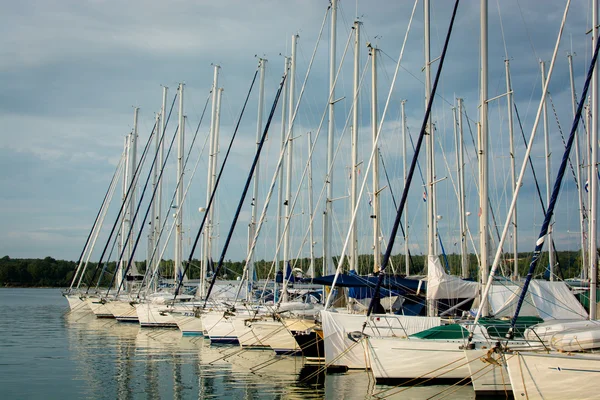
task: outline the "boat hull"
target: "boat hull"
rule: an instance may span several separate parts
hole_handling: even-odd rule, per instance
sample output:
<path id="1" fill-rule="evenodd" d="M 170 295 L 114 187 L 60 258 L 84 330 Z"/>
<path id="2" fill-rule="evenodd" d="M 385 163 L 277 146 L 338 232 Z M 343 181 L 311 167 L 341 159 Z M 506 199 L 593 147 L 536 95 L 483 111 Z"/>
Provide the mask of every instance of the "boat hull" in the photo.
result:
<path id="1" fill-rule="evenodd" d="M 405 383 L 416 384 L 439 384 L 468 383 L 470 379 L 470 373 L 464 352 L 461 346 L 464 342 L 460 340 L 447 340 L 442 341 L 434 340 L 388 338 L 382 337 L 380 338 L 366 338 L 362 340 L 364 346 L 366 362 L 370 364 L 374 376 L 378 384 L 401 384 Z"/>
<path id="2" fill-rule="evenodd" d="M 114 316 L 110 310 L 106 306 L 104 300 L 98 297 L 89 297 L 85 300 L 94 315 L 98 318 L 114 318 Z"/>
<path id="3" fill-rule="evenodd" d="M 66 294 L 63 296 L 67 299 L 69 306 L 71 312 L 83 313 L 87 313 L 91 311 L 90 307 L 87 303 L 85 298 L 78 294 Z"/>
<path id="4" fill-rule="evenodd" d="M 405 338 L 409 335 L 440 325 L 441 319 L 437 317 L 420 317 L 380 314 L 371 315 L 368 319 L 365 315 L 357 314 L 350 314 L 339 312 L 321 311 L 321 317 L 323 332 L 325 359 L 327 365 L 332 367 L 354 369 L 360 369 L 371 368 L 366 362 L 364 348 L 349 336 L 354 332 L 361 331 L 363 324 L 367 322 L 363 332 L 368 336 Z"/>
<path id="5" fill-rule="evenodd" d="M 177 324 L 173 317 L 168 314 L 166 304 L 144 303 L 140 303 L 135 306 L 140 325 L 144 328 L 177 328 Z"/>
<path id="6" fill-rule="evenodd" d="M 548 354 L 532 352 L 517 352 L 506 356 L 507 368 L 515 398 L 542 399 L 594 399 L 598 397 L 597 387 L 600 376 L 600 354 L 571 354 L 552 352 Z"/>

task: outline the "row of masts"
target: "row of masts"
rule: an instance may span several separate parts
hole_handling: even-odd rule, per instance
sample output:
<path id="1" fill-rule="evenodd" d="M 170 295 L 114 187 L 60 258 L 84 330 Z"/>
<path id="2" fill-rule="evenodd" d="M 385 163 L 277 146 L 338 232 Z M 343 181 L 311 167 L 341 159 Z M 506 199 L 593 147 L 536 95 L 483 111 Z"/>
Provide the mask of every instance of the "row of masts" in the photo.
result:
<path id="1" fill-rule="evenodd" d="M 488 97 L 487 0 L 481 0 L 481 39 L 480 122 L 478 128 L 479 185 L 480 191 L 479 220 L 480 268 L 482 282 L 486 282 L 490 264 L 490 239 L 488 178 L 489 174 Z M 283 186 L 283 170 L 280 169 L 276 237 L 281 237 L 281 221 L 290 224 L 293 159 L 293 120 L 296 108 L 295 90 L 296 48 L 299 36 L 295 34 L 292 38 L 291 57 L 284 57 L 284 72 L 289 74 L 282 97 L 288 101 L 282 108 L 281 149 L 286 148 L 286 169 L 285 192 Z M 337 1 L 331 0 L 331 19 L 328 120 L 326 196 L 323 235 L 323 274 L 333 273 L 331 242 L 332 231 L 333 174 L 335 123 L 336 35 Z M 179 84 L 179 99 L 177 173 L 174 267 L 174 277 L 181 278 L 183 258 L 183 247 L 184 151 L 185 145 L 184 84 Z M 463 100 L 458 98 L 454 113 L 456 142 L 461 246 L 461 273 L 463 277 L 469 277 L 465 200 L 463 126 Z M 426 149 L 427 245 L 429 256 L 437 256 L 436 185 L 434 142 L 435 128 L 431 119 L 427 123 Z M 354 51 L 351 174 L 350 202 L 353 211 L 357 206 L 358 190 L 358 155 L 360 39 L 360 21 L 354 23 Z M 161 111 L 156 118 L 155 148 L 159 155 L 153 174 L 153 187 L 158 186 L 158 195 L 153 205 L 148 250 L 160 246 L 160 222 L 162 218 L 162 184 L 158 178 L 158 167 L 163 165 L 164 143 L 160 138 L 164 135 L 167 91 L 165 86 Z M 212 89 L 212 102 L 207 175 L 207 204 L 215 185 L 218 163 L 220 103 L 223 89 L 218 87 L 219 66 L 215 65 Z M 134 109 L 134 129 L 125 139 L 126 158 L 124 171 L 123 200 L 128 202 L 121 226 L 122 233 L 133 229 L 131 223 L 136 203 L 135 191 L 125 200 L 126 188 L 134 184 L 137 152 L 137 123 L 139 108 Z M 373 257 L 376 271 L 381 262 L 381 247 L 379 163 L 378 152 L 374 152 L 372 186 Z M 509 62 L 507 58 L 505 62 L 510 154 L 511 181 L 514 193 L 517 184 L 513 130 L 513 100 Z M 373 146 L 377 147 L 378 123 L 377 92 L 377 48 L 369 45 L 372 73 L 371 119 Z M 424 1 L 425 34 L 425 103 L 428 103 L 431 89 L 430 24 L 430 1 Z M 214 207 L 210 209 L 203 237 L 201 276 L 206 276 L 212 250 L 215 225 Z M 254 174 L 251 218 L 248 230 L 249 249 L 256 233 L 259 198 L 259 165 Z M 259 60 L 260 77 L 256 136 L 258 144 L 262 128 L 266 58 Z M 596 264 L 595 227 L 590 226 L 588 244 L 583 235 L 581 239 L 584 263 L 592 268 Z M 543 118 L 546 170 L 546 202 L 550 200 L 550 173 L 551 169 L 547 112 L 544 102 Z M 355 219 L 351 224 L 349 263 L 351 271 L 358 269 L 358 235 Z M 513 277 L 518 277 L 517 216 L 516 203 L 512 210 Z M 283 255 L 276 254 L 276 268 L 280 268 L 280 258 L 285 269 L 291 259 L 290 228 L 283 232 Z M 596 144 L 597 77 L 592 87 L 591 112 L 592 118 L 590 143 Z M 405 101 L 401 101 L 401 114 L 403 139 L 404 179 L 406 183 L 407 143 Z M 119 247 L 124 250 L 126 259 L 130 259 L 134 237 L 122 235 Z M 314 274 L 314 251 L 313 216 L 310 214 L 310 275 Z M 409 271 L 408 212 L 405 212 L 405 255 L 406 275 Z M 597 193 L 597 179 L 590 174 L 589 181 L 591 186 L 589 204 L 595 204 Z M 309 208 L 312 214 L 312 165 L 309 169 Z M 554 279 L 555 254 L 550 249 L 550 279 Z M 545 63 L 540 62 L 542 86 L 547 88 Z M 568 54 L 572 94 L 575 99 L 572 66 L 572 56 Z M 122 285 L 124 263 L 120 261 L 117 286 Z M 587 146 L 592 148 L 591 165 L 596 165 L 597 153 L 595 145 Z M 247 261 L 250 267 L 249 282 L 254 275 L 253 257 Z M 595 224 L 596 212 L 592 206 L 589 224 Z M 579 189 L 579 207 L 584 210 L 583 192 Z M 581 183 L 581 168 L 577 168 L 577 180 Z M 576 147 L 577 166 L 580 167 L 579 151 Z M 583 233 L 585 216 L 579 219 Z M 548 233 L 548 243 L 552 243 L 552 229 Z M 435 314 L 434 305 L 430 305 L 428 313 Z M 204 298 L 205 288 L 201 286 L 199 295 Z M 310 133 L 308 137 L 309 149 L 313 147 Z M 595 273 L 589 278 L 595 286 Z M 152 268 L 158 268 L 159 256 Z"/>

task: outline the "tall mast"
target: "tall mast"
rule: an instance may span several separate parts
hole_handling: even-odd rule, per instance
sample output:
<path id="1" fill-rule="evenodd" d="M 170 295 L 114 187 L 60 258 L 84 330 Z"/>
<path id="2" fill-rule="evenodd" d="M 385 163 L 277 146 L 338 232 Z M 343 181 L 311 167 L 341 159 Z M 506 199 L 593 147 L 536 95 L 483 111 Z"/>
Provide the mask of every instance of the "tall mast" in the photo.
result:
<path id="1" fill-rule="evenodd" d="M 133 217 L 137 203 L 136 197 L 137 189 L 137 178 L 135 175 L 137 164 L 137 149 L 138 127 L 138 120 L 139 108 L 135 106 L 134 111 L 133 133 L 131 139 L 131 156 L 130 160 L 131 164 L 130 171 L 130 183 L 136 185 L 131 190 L 131 199 L 129 202 L 129 221 L 131 221 Z M 133 250 L 134 242 L 134 235 L 129 235 L 129 239 L 127 255 L 127 259 L 129 259 Z"/>
<path id="2" fill-rule="evenodd" d="M 586 225 L 586 212 L 583 197 L 583 190 L 581 176 L 581 169 L 582 167 L 580 159 L 579 138 L 579 128 L 575 134 L 575 153 L 577 169 L 576 170 L 576 175 L 578 183 L 578 195 L 580 215 L 580 235 L 582 259 L 582 278 L 587 280 L 588 272 L 587 252 L 586 245 L 586 237 L 585 233 Z M 577 101 L 575 91 L 574 76 L 573 72 L 572 55 L 570 52 L 567 56 L 569 65 L 570 81 L 572 101 L 572 110 L 575 118 Z"/>
<path id="3" fill-rule="evenodd" d="M 179 124 L 177 138 L 178 142 L 177 161 L 177 187 L 176 198 L 177 208 L 175 240 L 174 271 L 174 277 L 175 283 L 180 278 L 183 247 L 182 217 L 183 213 L 183 199 L 184 151 L 185 119 L 184 116 L 184 83 L 179 83 L 179 103 L 178 118 Z"/>
<path id="4" fill-rule="evenodd" d="M 122 202 L 126 202 L 126 197 L 129 180 L 128 178 L 129 170 L 130 147 L 131 137 L 131 132 L 125 136 L 124 141 L 125 162 L 123 170 L 122 195 Z M 119 244 L 118 245 L 118 254 L 122 254 L 122 250 L 126 245 L 125 240 L 127 229 L 127 218 L 124 217 L 121 224 Z M 119 260 L 119 264 L 117 270 L 117 275 L 115 281 L 115 288 L 119 288 L 122 282 L 124 269 L 123 260 Z M 124 212 L 127 213 L 127 207 Z"/>
<path id="5" fill-rule="evenodd" d="M 380 222 L 379 187 L 379 153 L 373 149 L 372 175 L 373 189 L 373 197 L 372 201 L 373 213 L 372 217 L 373 221 L 373 236 L 374 272 L 378 272 L 381 266 L 381 246 L 379 238 L 380 234 Z M 378 124 L 377 101 L 377 48 L 370 46 L 371 57 L 372 61 L 372 88 L 371 111 L 372 137 L 373 147 L 377 146 L 377 132 Z"/>
<path id="6" fill-rule="evenodd" d="M 134 112 L 133 129 L 130 138 L 128 157 L 128 172 L 127 181 L 128 187 L 136 184 L 137 177 L 135 175 L 137 160 L 137 154 L 138 118 L 139 108 L 134 106 Z M 124 227 L 128 230 L 123 230 L 123 233 L 128 232 L 132 229 L 134 229 L 131 222 L 135 213 L 136 201 L 136 186 L 132 186 L 130 190 L 131 194 L 128 201 Z M 124 255 L 125 259 L 123 260 L 130 260 L 132 251 L 134 239 L 133 235 L 129 235 L 128 241 L 123 245 L 126 246 Z M 119 278 L 124 279 L 125 270 L 123 269 L 120 273 Z M 135 262 L 133 264 L 135 267 Z"/>
<path id="7" fill-rule="evenodd" d="M 351 141 L 352 150 L 351 157 L 351 211 L 356 208 L 358 188 L 358 172 L 357 174 L 358 156 L 359 104 L 359 95 L 358 97 L 359 83 L 360 55 L 360 22 L 355 20 L 353 29 L 355 38 L 354 43 L 353 96 L 352 136 Z M 358 252 L 357 229 L 356 219 L 351 226 L 351 238 L 349 244 L 349 270 L 356 270 L 358 266 Z"/>
<path id="8" fill-rule="evenodd" d="M 590 319 L 596 319 L 596 306 L 597 300 L 596 296 L 597 282 L 597 245 L 596 241 L 597 231 L 597 207 L 598 179 L 597 175 L 598 167 L 597 165 L 598 161 L 598 73 L 596 64 L 593 72 L 592 81 L 592 124 L 591 139 L 592 155 L 590 164 L 592 169 L 590 179 L 591 194 L 590 215 L 590 227 L 589 231 L 590 243 L 590 250 L 589 254 L 590 262 Z M 592 46 L 595 47 L 598 39 L 598 0 L 594 0 L 592 14 L 593 14 L 592 23 L 593 35 Z"/>
<path id="9" fill-rule="evenodd" d="M 408 175 L 407 158 L 407 134 L 406 123 L 405 106 L 406 100 L 402 100 L 401 103 L 402 132 L 403 140 L 402 150 L 403 154 L 403 176 L 404 184 L 406 187 Z M 408 276 L 410 275 L 410 266 L 409 243 L 409 235 L 408 212 L 408 197 L 405 204 L 404 218 L 405 236 L 405 275 Z"/>
<path id="10" fill-rule="evenodd" d="M 262 132 L 262 123 L 264 103 L 264 89 L 265 69 L 267 61 L 268 60 L 260 58 L 259 63 L 260 74 L 259 83 L 258 108 L 257 115 L 256 142 L 256 150 L 258 153 L 258 149 Z M 249 228 L 248 245 L 248 253 L 250 249 L 256 228 L 256 217 L 258 205 L 259 187 L 259 174 L 260 160 L 256 165 L 254 174 L 253 191 L 253 196 L 251 204 L 251 219 Z M 251 259 L 248 260 L 249 272 L 250 277 L 254 277 L 254 263 L 253 261 L 254 257 L 252 254 Z"/>
<path id="11" fill-rule="evenodd" d="M 211 191 L 216 190 L 216 180 L 218 172 L 217 164 L 218 165 L 219 144 L 220 136 L 220 126 L 221 106 L 222 96 L 224 89 L 222 87 L 217 90 L 217 105 L 216 112 L 215 133 L 213 137 L 213 145 L 214 151 L 212 159 L 212 165 L 211 169 L 212 173 L 211 186 Z M 215 207 L 210 207 L 209 214 L 211 225 L 211 236 L 209 236 L 209 249 L 212 249 L 213 241 L 215 238 L 219 238 L 218 232 L 216 232 L 216 228 L 217 224 L 214 217 L 215 211 Z"/>
<path id="12" fill-rule="evenodd" d="M 480 108 L 481 112 L 480 123 L 480 197 L 479 223 L 481 272 L 481 281 L 484 285 L 487 281 L 489 264 L 488 237 L 489 221 L 488 214 L 489 210 L 488 201 L 488 159 L 489 155 L 488 132 L 488 43 L 488 5 L 487 0 L 481 0 L 480 43 L 481 48 L 480 52 L 481 60 L 481 89 Z M 481 311 L 484 317 L 488 315 L 487 307 Z"/>
<path id="13" fill-rule="evenodd" d="M 152 202 L 151 216 L 149 224 L 150 228 L 148 235 L 147 261 L 146 265 L 151 269 L 150 260 L 154 245 L 157 221 L 156 222 L 157 205 L 156 198 Z M 158 155 L 160 142 L 160 113 L 156 113 L 155 118 L 155 151 Z M 152 184 L 153 192 L 157 192 L 158 176 L 159 170 L 162 166 L 157 157 L 157 161 L 154 166 L 152 177 Z"/>
<path id="14" fill-rule="evenodd" d="M 454 125 L 456 130 L 456 122 L 458 123 L 457 150 L 457 162 L 459 201 L 459 215 L 460 237 L 461 261 L 461 275 L 464 279 L 469 277 L 469 266 L 467 249 L 466 224 L 465 193 L 464 165 L 463 114 L 463 98 L 457 98 L 458 108 L 455 112 L 455 119 L 457 120 Z"/>
<path id="15" fill-rule="evenodd" d="M 293 122 L 295 102 L 295 85 L 296 63 L 296 49 L 299 35 L 295 34 L 292 37 L 292 46 L 290 71 L 288 80 L 289 84 L 288 119 L 289 141 L 287 145 L 286 162 L 286 189 L 284 205 L 285 206 L 286 222 L 287 228 L 284 233 L 283 269 L 285 278 L 287 271 L 287 264 L 290 259 L 290 246 L 291 216 L 291 195 L 293 159 Z M 285 288 L 283 293 L 284 299 L 287 294 Z M 287 282 L 284 278 L 284 288 L 286 287 Z"/>
<path id="16" fill-rule="evenodd" d="M 544 101 L 543 106 L 543 118 L 544 140 L 545 149 L 546 187 L 546 204 L 550 204 L 550 198 L 552 189 L 551 174 L 550 145 L 549 141 L 547 107 L 547 101 Z M 552 223 L 548 229 L 547 238 L 548 244 L 550 280 L 553 282 L 554 278 L 555 254 L 552 250 Z M 544 61 L 540 61 L 542 84 L 543 89 L 545 86 L 546 78 L 545 63 Z"/>
<path id="17" fill-rule="evenodd" d="M 310 259 L 309 271 L 308 276 L 314 279 L 315 275 L 315 258 L 314 249 L 313 214 L 313 192 L 312 169 L 312 163 L 311 150 L 313 146 L 312 139 L 312 134 L 310 131 L 307 133 L 308 143 L 308 155 L 309 153 L 308 162 L 307 180 L 308 188 L 308 197 L 309 219 L 309 235 L 310 245 L 309 249 Z"/>
<path id="18" fill-rule="evenodd" d="M 329 93 L 330 93 L 328 109 L 328 128 L 327 151 L 327 170 L 329 175 L 326 180 L 327 184 L 326 205 L 323 241 L 324 239 L 324 252 L 323 261 L 326 274 L 333 274 L 331 238 L 332 239 L 332 221 L 333 181 L 334 132 L 335 124 L 334 103 L 335 105 L 335 85 L 336 63 L 336 33 L 337 11 L 337 0 L 331 0 L 331 18 L 329 80 Z"/>
<path id="19" fill-rule="evenodd" d="M 211 122 L 208 141 L 209 147 L 207 169 L 206 203 L 207 206 L 210 201 L 213 188 L 212 181 L 213 173 L 212 168 L 213 164 L 212 161 L 215 151 L 213 146 L 215 133 L 217 108 L 218 88 L 218 82 L 219 66 L 214 64 L 214 72 L 212 89 Z M 211 257 L 211 247 L 210 243 L 211 227 L 211 214 L 210 212 L 206 219 L 203 237 L 203 255 L 201 267 L 201 279 L 205 279 L 208 269 L 208 264 Z M 201 285 L 201 297 L 205 297 L 205 285 Z"/>
<path id="20" fill-rule="evenodd" d="M 278 184 L 278 191 L 276 230 L 275 248 L 279 248 L 278 244 L 281 237 L 281 225 L 283 210 L 283 168 L 280 168 L 278 178 L 277 176 Z M 281 104 L 281 131 L 280 154 L 283 152 L 285 145 L 286 132 L 287 112 L 286 102 L 288 101 L 288 83 L 286 78 L 283 84 L 281 96 L 282 99 Z M 275 260 L 275 274 L 280 270 L 279 259 L 280 255 L 280 251 L 276 249 Z M 289 57 L 285 56 L 284 59 L 284 75 L 287 74 L 289 66 Z M 275 283 L 274 297 L 274 301 L 278 302 L 277 286 Z M 285 265 L 283 268 L 285 272 Z"/>
<path id="21" fill-rule="evenodd" d="M 513 97 L 509 62 L 508 57 L 505 61 L 507 100 L 508 116 L 509 140 L 511 171 L 512 193 L 514 197 L 516 190 L 516 168 L 515 161 L 514 138 L 513 107 Z M 517 208 L 516 204 L 512 215 L 513 225 L 513 279 L 516 280 L 519 274 L 518 267 L 518 239 Z"/>
<path id="22" fill-rule="evenodd" d="M 426 124 L 426 176 L 427 184 L 425 189 L 427 193 L 426 203 L 427 207 L 426 221 L 428 245 L 428 256 L 436 256 L 435 234 L 436 230 L 434 194 L 433 186 L 435 173 L 434 168 L 434 142 L 433 138 L 434 134 L 433 126 L 430 115 Z M 425 81 L 425 107 L 427 108 L 431 92 L 431 76 L 430 43 L 430 0 L 424 0 L 424 24 Z M 435 301 L 428 301 L 427 316 L 433 316 L 437 314 Z M 428 257 L 425 265 L 428 267 Z"/>
<path id="23" fill-rule="evenodd" d="M 160 179 L 158 183 L 158 187 L 155 200 L 156 204 L 155 234 L 154 245 L 157 249 L 160 248 L 160 235 L 162 216 L 162 179 Z M 165 115 L 167 103 L 167 95 L 168 87 L 163 86 L 162 103 L 160 117 L 160 135 L 164 136 L 166 125 L 166 115 Z M 158 161 L 161 166 L 164 164 L 164 137 L 160 144 Z M 155 257 L 156 268 L 160 265 L 160 257 Z M 156 280 L 154 280 L 154 281 L 156 285 Z"/>
<path id="24" fill-rule="evenodd" d="M 427 178 L 427 185 L 425 189 L 427 192 L 427 221 L 428 255 L 436 255 L 435 236 L 435 215 L 433 189 L 434 179 L 433 160 L 434 132 L 430 117 L 427 122 L 426 135 L 426 159 L 427 166 L 426 170 Z M 424 16 L 425 28 L 424 32 L 425 72 L 425 107 L 427 107 L 431 91 L 430 31 L 430 0 L 424 0 Z M 429 311 L 430 316 L 432 310 Z"/>

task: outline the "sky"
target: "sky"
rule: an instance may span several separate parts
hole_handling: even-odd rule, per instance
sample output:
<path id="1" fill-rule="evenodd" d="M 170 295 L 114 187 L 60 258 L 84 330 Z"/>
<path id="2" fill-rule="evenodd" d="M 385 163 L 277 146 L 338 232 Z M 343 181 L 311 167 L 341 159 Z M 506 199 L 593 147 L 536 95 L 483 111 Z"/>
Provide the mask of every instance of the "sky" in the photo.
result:
<path id="1" fill-rule="evenodd" d="M 314 50 L 315 56 L 293 129 L 292 194 L 300 193 L 291 224 L 291 257 L 309 255 L 306 234 L 309 225 L 308 184 L 300 181 L 308 156 L 308 131 L 316 142 L 313 158 L 314 239 L 315 255 L 322 256 L 324 199 L 322 193 L 326 164 L 327 122 L 318 130 L 327 102 L 329 78 L 329 13 L 320 39 L 319 32 L 328 9 L 328 1 L 178 1 L 27 0 L 4 3 L 0 23 L 0 118 L 3 128 L 0 134 L 0 254 L 16 258 L 52 257 L 77 261 L 121 155 L 124 137 L 133 129 L 133 107 L 139 107 L 139 155 L 149 137 L 161 104 L 161 85 L 169 88 L 169 105 L 180 82 L 185 83 L 186 147 L 190 145 L 212 85 L 214 64 L 220 65 L 219 86 L 224 88 L 221 111 L 219 165 L 224 156 L 260 58 L 266 58 L 264 122 L 283 73 L 283 56 L 290 55 L 292 34 L 298 34 L 296 94 L 298 98 Z M 338 149 L 334 169 L 334 231 L 331 238 L 335 255 L 340 253 L 349 226 L 350 116 L 352 103 L 353 44 L 344 52 L 354 19 L 361 20 L 360 61 L 362 81 L 359 97 L 359 178 L 364 178 L 371 150 L 371 70 L 367 42 L 377 47 L 378 114 L 381 118 L 414 5 L 413 1 L 339 1 L 336 58 L 342 65 L 336 88 L 335 143 Z M 476 151 L 479 92 L 479 1 L 462 1 L 459 7 L 432 113 L 435 125 L 438 229 L 446 252 L 458 252 L 459 235 L 456 190 L 456 156 L 452 112 L 457 96 L 465 100 L 466 204 L 470 234 L 469 251 L 478 248 Z M 565 5 L 565 1 L 489 1 L 489 98 L 505 94 L 505 58 L 509 58 L 513 91 L 525 134 L 529 138 L 541 95 L 540 60 L 550 62 Z M 397 201 L 403 192 L 403 163 L 400 103 L 405 100 L 408 131 L 416 142 L 424 114 L 423 6 L 421 0 L 416 6 L 395 88 L 392 93 L 379 144 L 390 183 L 380 170 L 382 240 L 385 248 L 395 215 L 392 194 Z M 553 183 L 563 150 L 561 135 L 568 136 L 572 119 L 567 53 L 573 54 L 576 91 L 580 93 L 591 56 L 590 7 L 587 1 L 572 1 L 549 89 L 548 124 Z M 224 172 L 216 209 L 218 223 L 212 256 L 218 259 L 254 155 L 258 91 L 255 85 Z M 498 227 L 501 231 L 511 195 L 506 97 L 490 102 L 490 199 Z M 186 170 L 186 185 L 193 174 L 184 206 L 184 256 L 188 256 L 206 204 L 207 149 L 201 150 L 209 130 L 209 111 L 198 130 Z M 578 249 L 580 245 L 578 198 L 571 172 L 567 171 L 553 229 L 558 249 Z M 519 201 L 519 251 L 531 251 L 543 218 L 531 173 L 527 172 Z M 408 195 L 409 245 L 413 253 L 426 253 L 424 186 L 417 171 Z M 281 103 L 274 116 L 260 164 L 258 204 L 262 209 L 278 158 L 281 132 Z M 450 20 L 453 1 L 431 0 L 431 59 L 439 57 Z M 372 253 L 373 234 L 369 200 L 373 192 L 370 177 L 357 217 L 359 252 Z M 245 199 L 226 259 L 245 259 L 251 193 Z M 256 258 L 272 260 L 275 246 L 276 190 L 258 244 Z M 544 141 L 540 123 L 532 157 L 545 196 Z M 119 210 L 120 185 L 91 259 L 97 259 Z M 164 180 L 165 204 L 169 203 L 175 184 L 175 160 L 168 159 Z M 515 159 L 519 170 L 525 149 L 520 131 L 515 121 Z M 177 124 L 177 105 L 167 130 L 172 136 Z M 403 250 L 404 238 L 399 235 L 393 253 Z M 149 193 L 142 202 L 138 227 L 148 203 Z M 145 164 L 139 181 L 142 188 L 150 164 Z M 137 257 L 145 258 L 145 233 Z M 172 222 L 172 212 L 165 207 L 168 228 Z M 434 60 L 431 73 L 433 78 L 440 62 Z M 164 258 L 173 256 L 169 244 Z M 424 168 L 424 150 L 419 159 Z"/>

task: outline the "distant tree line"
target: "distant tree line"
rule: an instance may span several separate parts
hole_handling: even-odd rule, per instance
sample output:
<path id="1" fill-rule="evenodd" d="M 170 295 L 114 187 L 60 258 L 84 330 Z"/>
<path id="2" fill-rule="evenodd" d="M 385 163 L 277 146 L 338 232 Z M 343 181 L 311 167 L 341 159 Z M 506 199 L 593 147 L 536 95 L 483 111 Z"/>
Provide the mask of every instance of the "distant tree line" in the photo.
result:
<path id="1" fill-rule="evenodd" d="M 56 259 L 49 257 L 41 259 L 15 259 L 5 256 L 0 259 L 0 286 L 13 287 L 68 287 L 71 283 L 77 266 L 76 262 Z M 98 268 L 98 263 L 90 263 L 81 282 L 84 287 L 88 285 L 96 286 L 98 284 L 103 287 L 110 285 L 116 270 L 116 262 L 109 262 Z M 577 251 L 561 251 L 557 253 L 559 268 L 555 268 L 555 274 L 564 279 L 581 276 L 581 253 Z M 242 273 L 246 261 L 237 261 L 227 260 L 218 275 L 222 278 L 235 279 Z M 425 275 L 427 257 L 423 255 L 411 255 L 409 269 L 410 275 Z M 441 257 L 442 265 L 455 275 L 460 275 L 461 269 L 460 254 L 449 254 Z M 254 263 L 258 278 L 274 277 L 275 273 L 272 261 L 260 260 Z M 393 255 L 387 269 L 388 273 L 405 274 L 405 256 L 401 254 Z M 373 255 L 364 254 L 359 256 L 357 272 L 362 275 L 373 273 Z M 520 277 L 526 275 L 531 258 L 531 253 L 519 253 L 518 260 Z M 169 278 L 173 276 L 173 260 L 161 260 L 158 275 Z M 291 268 L 307 272 L 311 263 L 309 257 L 290 261 Z M 193 259 L 186 274 L 191 279 L 199 279 L 201 261 Z M 470 278 L 477 279 L 478 259 L 474 254 L 470 254 L 468 262 Z M 511 255 L 505 254 L 501 269 L 503 275 L 510 276 L 513 268 Z M 543 253 L 536 272 L 536 277 L 543 277 L 548 264 L 548 253 Z M 321 276 L 323 268 L 323 257 L 314 259 L 315 276 Z M 136 267 L 141 274 L 145 273 L 146 261 L 136 262 Z M 332 261 L 335 269 L 340 258 L 334 257 Z M 345 270 L 349 267 L 347 257 L 344 261 Z M 282 261 L 278 269 L 284 270 Z M 216 263 L 210 271 L 216 269 Z"/>

